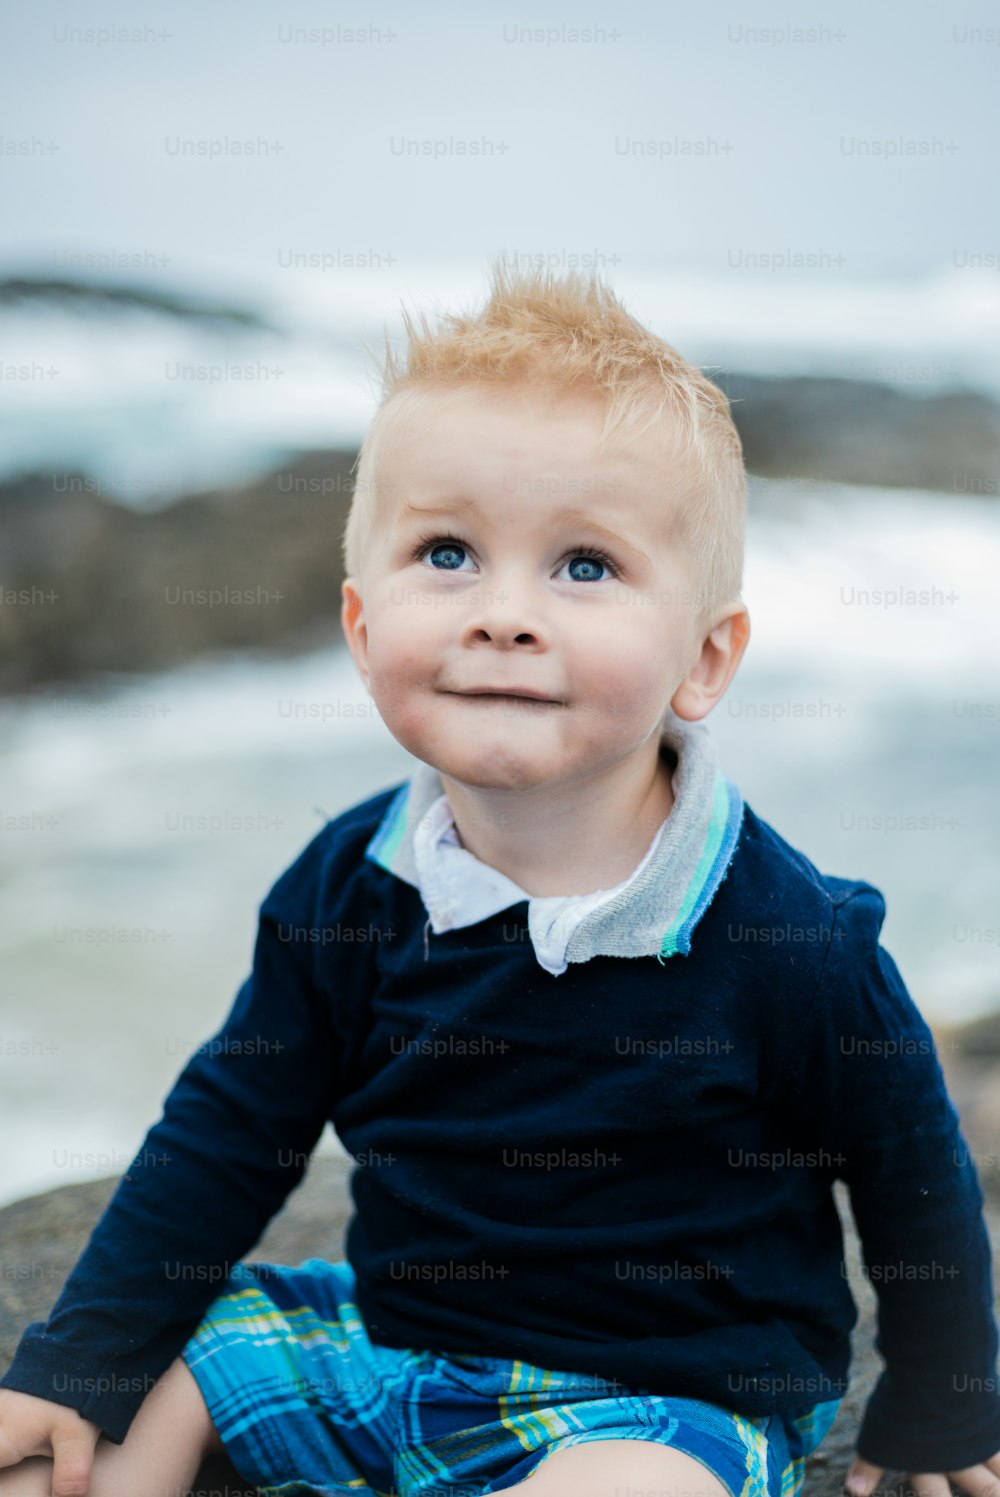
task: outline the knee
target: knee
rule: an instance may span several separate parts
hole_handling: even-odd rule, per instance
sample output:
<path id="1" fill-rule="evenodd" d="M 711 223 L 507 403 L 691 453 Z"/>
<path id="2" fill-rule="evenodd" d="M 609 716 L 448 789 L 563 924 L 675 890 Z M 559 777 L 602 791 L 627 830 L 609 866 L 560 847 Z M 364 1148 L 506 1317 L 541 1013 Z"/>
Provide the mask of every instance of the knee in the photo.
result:
<path id="1" fill-rule="evenodd" d="M 676 1448 L 648 1440 L 608 1439 L 582 1442 L 553 1450 L 526 1480 L 516 1486 L 533 1497 L 622 1497 L 623 1489 L 633 1497 L 733 1497 L 733 1493 L 706 1465 Z"/>

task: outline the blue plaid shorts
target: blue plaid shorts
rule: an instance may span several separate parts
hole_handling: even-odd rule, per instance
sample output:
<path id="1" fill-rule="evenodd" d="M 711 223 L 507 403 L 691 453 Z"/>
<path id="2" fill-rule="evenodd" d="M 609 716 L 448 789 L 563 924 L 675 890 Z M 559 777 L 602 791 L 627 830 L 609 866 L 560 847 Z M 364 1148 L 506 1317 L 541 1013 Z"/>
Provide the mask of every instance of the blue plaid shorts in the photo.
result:
<path id="1" fill-rule="evenodd" d="M 325 1497 L 350 1492 L 356 1497 L 473 1497 L 518 1485 L 553 1449 L 608 1438 L 651 1441 L 673 1446 L 707 1466 L 738 1497 L 796 1497 L 803 1480 L 805 1459 L 827 1434 L 840 1404 L 839 1398 L 793 1415 L 745 1416 L 714 1404 L 633 1390 L 582 1373 L 554 1371 L 516 1360 L 372 1344 L 354 1299 L 354 1274 L 348 1262 L 310 1258 L 293 1267 L 261 1262 L 238 1264 L 182 1351 L 235 1469 L 271 1497 Z"/>

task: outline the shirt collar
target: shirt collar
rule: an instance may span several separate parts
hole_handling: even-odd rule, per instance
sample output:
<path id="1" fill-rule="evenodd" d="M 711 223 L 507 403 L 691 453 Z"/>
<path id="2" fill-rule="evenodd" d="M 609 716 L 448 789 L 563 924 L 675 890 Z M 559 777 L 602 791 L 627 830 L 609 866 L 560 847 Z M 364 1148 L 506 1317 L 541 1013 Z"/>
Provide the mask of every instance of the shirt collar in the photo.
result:
<path id="1" fill-rule="evenodd" d="M 637 871 L 623 884 L 586 913 L 570 936 L 565 953 L 566 962 L 582 962 L 599 955 L 630 957 L 654 955 L 661 960 L 690 951 L 692 933 L 728 870 L 739 834 L 744 806 L 739 789 L 721 773 L 713 740 L 706 723 L 688 723 L 666 709 L 659 741 L 676 752 L 675 804 Z M 422 837 L 440 840 L 450 816 L 440 775 L 420 760 L 409 780 L 399 787 L 364 855 L 418 890 L 426 905 L 434 902 L 432 888 L 425 893 L 422 878 L 430 865 L 425 857 L 418 862 L 416 834 L 423 822 Z M 483 917 L 529 896 L 495 868 L 490 881 L 481 885 Z"/>
<path id="2" fill-rule="evenodd" d="M 535 896 L 461 846 L 447 794 L 440 795 L 414 829 L 413 847 L 421 895 L 430 917 L 427 924 L 438 934 L 472 925 L 516 903 L 528 901 L 528 933 L 539 965 L 556 977 L 568 968 L 566 953 L 575 930 L 591 910 L 639 875 L 651 856 L 667 821 L 662 821 L 642 860 L 626 878 L 614 886 L 581 894 Z"/>

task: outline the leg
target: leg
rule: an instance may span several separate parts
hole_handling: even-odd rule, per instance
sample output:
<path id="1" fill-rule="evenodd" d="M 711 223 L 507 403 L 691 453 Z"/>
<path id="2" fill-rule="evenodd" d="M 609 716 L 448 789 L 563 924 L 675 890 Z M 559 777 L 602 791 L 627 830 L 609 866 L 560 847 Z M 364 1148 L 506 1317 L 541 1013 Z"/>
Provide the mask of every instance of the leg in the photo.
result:
<path id="1" fill-rule="evenodd" d="M 686 1453 L 653 1441 L 609 1439 L 585 1442 L 553 1450 L 525 1480 L 510 1488 L 531 1497 L 733 1497 L 733 1493 L 708 1467 Z"/>
<path id="2" fill-rule="evenodd" d="M 206 1454 L 223 1448 L 195 1379 L 183 1359 L 179 1356 L 149 1392 L 120 1446 L 102 1436 L 97 1443 L 87 1497 L 186 1497 Z M 50 1497 L 52 1489 L 53 1458 L 37 1455 L 0 1471 L 0 1497 Z"/>

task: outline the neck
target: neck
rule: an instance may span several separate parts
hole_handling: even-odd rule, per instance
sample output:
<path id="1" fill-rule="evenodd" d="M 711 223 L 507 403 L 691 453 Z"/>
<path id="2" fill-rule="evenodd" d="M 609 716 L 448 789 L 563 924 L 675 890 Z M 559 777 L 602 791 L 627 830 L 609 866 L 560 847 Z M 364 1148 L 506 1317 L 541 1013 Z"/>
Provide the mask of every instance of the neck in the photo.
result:
<path id="1" fill-rule="evenodd" d="M 623 773 L 620 766 L 596 776 L 557 787 L 543 786 L 529 792 L 495 791 L 472 787 L 442 776 L 460 842 L 470 853 L 509 878 L 532 897 L 586 894 L 613 887 L 627 879 L 637 867 L 674 803 L 671 781 L 674 754 L 655 743 L 655 752 Z"/>

